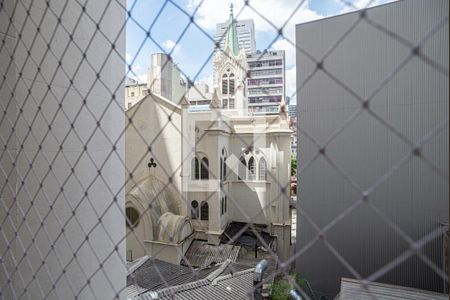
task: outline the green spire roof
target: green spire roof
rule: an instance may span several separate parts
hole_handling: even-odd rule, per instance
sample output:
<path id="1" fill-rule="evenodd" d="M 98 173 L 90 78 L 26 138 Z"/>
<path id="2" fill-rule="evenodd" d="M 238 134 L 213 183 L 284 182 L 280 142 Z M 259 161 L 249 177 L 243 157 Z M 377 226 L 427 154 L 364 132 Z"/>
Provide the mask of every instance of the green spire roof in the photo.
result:
<path id="1" fill-rule="evenodd" d="M 239 47 L 237 31 L 236 26 L 236 22 L 233 15 L 233 6 L 231 3 L 230 8 L 230 16 L 227 25 L 227 33 L 225 41 L 225 49 L 229 48 L 234 56 L 238 56 L 240 51 Z"/>

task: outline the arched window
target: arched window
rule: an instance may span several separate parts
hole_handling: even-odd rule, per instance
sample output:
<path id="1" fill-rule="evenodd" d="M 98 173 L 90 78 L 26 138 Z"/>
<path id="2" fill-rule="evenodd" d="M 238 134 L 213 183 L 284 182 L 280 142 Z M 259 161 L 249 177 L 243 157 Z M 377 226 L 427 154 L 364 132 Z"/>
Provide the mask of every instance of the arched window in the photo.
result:
<path id="1" fill-rule="evenodd" d="M 229 76 L 229 93 L 227 94 L 232 95 L 233 95 L 235 91 L 235 82 L 234 75 L 232 72 Z"/>
<path id="2" fill-rule="evenodd" d="M 219 178 L 220 176 L 220 181 L 223 181 L 223 160 L 224 159 L 220 158 L 220 166 L 219 164 L 220 170 L 220 174 Z"/>
<path id="3" fill-rule="evenodd" d="M 238 171 L 238 180 L 245 180 L 246 178 L 246 169 L 247 169 L 246 165 L 246 161 L 244 157 L 242 156 L 241 155 Z"/>
<path id="4" fill-rule="evenodd" d="M 197 201 L 195 200 L 194 199 L 191 203 L 191 218 L 194 219 L 198 219 L 199 211 L 199 205 Z"/>
<path id="5" fill-rule="evenodd" d="M 255 168 L 255 161 L 253 157 L 254 156 L 250 157 L 248 164 L 248 168 L 249 172 L 248 177 L 249 180 L 254 180 L 256 179 Z"/>
<path id="6" fill-rule="evenodd" d="M 201 210 L 201 220 L 209 220 L 209 206 L 207 202 L 202 202 L 200 210 Z"/>
<path id="7" fill-rule="evenodd" d="M 228 75 L 226 74 L 225 73 L 222 77 L 222 94 L 226 95 L 227 93 L 228 95 Z"/>
<path id="8" fill-rule="evenodd" d="M 205 157 L 204 156 L 201 160 L 201 173 L 200 171 L 201 178 L 202 180 L 206 180 L 209 179 L 209 162 L 207 158 Z"/>
<path id="9" fill-rule="evenodd" d="M 262 156 L 261 159 L 259 161 L 259 180 L 261 180 L 265 181 L 267 178 L 266 168 L 267 169 L 266 161 Z"/>
<path id="10" fill-rule="evenodd" d="M 222 168 L 223 174 L 223 180 L 225 180 L 226 182 L 227 178 L 227 171 L 226 173 L 227 168 L 226 161 L 226 156 L 223 161 L 223 170 Z"/>
<path id="11" fill-rule="evenodd" d="M 139 223 L 140 216 L 138 210 L 133 207 L 127 207 L 126 210 L 126 219 L 127 217 L 126 223 L 127 227 L 133 228 L 137 226 Z"/>
<path id="12" fill-rule="evenodd" d="M 192 160 L 191 170 L 192 172 L 192 179 L 197 180 L 200 178 L 199 162 L 197 157 L 194 157 Z"/>

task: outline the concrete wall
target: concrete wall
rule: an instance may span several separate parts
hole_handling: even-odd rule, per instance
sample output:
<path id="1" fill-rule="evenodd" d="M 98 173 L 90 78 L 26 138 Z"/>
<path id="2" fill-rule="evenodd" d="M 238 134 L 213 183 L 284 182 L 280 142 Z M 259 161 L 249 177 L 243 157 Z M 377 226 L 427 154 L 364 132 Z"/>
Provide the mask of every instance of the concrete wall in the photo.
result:
<path id="1" fill-rule="evenodd" d="M 360 103 L 347 91 L 320 70 L 305 84 L 306 79 L 317 65 L 302 53 L 297 52 L 297 87 L 304 85 L 297 95 L 299 179 L 298 194 L 297 251 L 303 251 L 297 260 L 297 269 L 310 283 L 316 294 L 332 296 L 337 293 L 341 277 L 355 277 L 320 239 L 310 247 L 305 248 L 318 234 L 308 217 L 321 229 L 363 197 L 322 155 L 313 160 L 319 149 L 304 131 L 321 145 L 349 118 L 361 107 Z M 439 72 L 417 57 L 413 57 L 380 91 L 370 103 L 370 109 L 413 143 L 417 143 L 447 120 L 447 124 L 422 147 L 422 156 L 448 176 L 448 76 Z M 368 194 L 370 203 L 413 240 L 418 240 L 439 227 L 439 222 L 448 221 L 448 179 L 444 179 L 418 157 L 413 157 Z M 330 160 L 363 190 L 368 189 L 412 151 L 412 147 L 364 110 L 327 146 L 325 153 Z M 362 20 L 323 62 L 324 68 L 364 99 L 380 85 L 412 50 Z M 368 205 L 363 203 L 325 232 L 324 238 L 363 278 L 370 275 L 409 249 L 408 243 L 396 232 Z M 367 10 L 367 17 L 415 45 L 443 18 L 448 15 L 448 1 L 401 1 Z M 357 12 L 296 26 L 296 43 L 318 60 L 325 54 L 360 16 Z M 386 270 L 374 279 L 378 281 L 438 291 L 442 290 L 443 280 L 417 257 L 413 255 L 394 268 Z M 448 70 L 448 20 L 447 24 L 430 37 L 421 49 L 425 55 Z M 439 267 L 442 247 L 437 238 L 430 241 L 424 249 L 425 255 Z"/>
<path id="2" fill-rule="evenodd" d="M 6 76 L 6 83 L 0 87 L 2 109 L 6 109 L 7 120 L 2 118 L 1 132 L 2 148 L 6 145 L 0 164 L 3 185 L 7 179 L 13 181 L 2 190 L 0 223 L 9 224 L 1 227 L 0 249 L 3 253 L 7 244 L 5 260 L 1 262 L 0 281 L 2 295 L 8 299 L 25 298 L 67 299 L 77 297 L 83 299 L 124 297 L 126 269 L 125 265 L 124 222 L 124 168 L 121 162 L 124 157 L 124 139 L 119 137 L 124 128 L 123 104 L 124 100 L 123 85 L 125 62 L 119 55 L 125 57 L 125 35 L 121 28 L 125 20 L 124 1 L 110 3 L 99 25 L 103 35 L 93 33 L 108 1 L 87 2 L 84 15 L 78 2 L 66 1 L 50 2 L 51 10 L 47 9 L 46 0 L 2 2 L 0 22 L 0 36 L 7 41 L 0 51 L 0 77 Z M 114 154 L 109 156 L 113 147 L 105 135 L 112 141 L 117 141 Z M 115 41 L 116 52 L 110 52 L 112 46 L 105 38 Z M 112 91 L 117 91 L 114 102 L 110 105 Z M 11 204 L 15 204 L 9 215 L 4 213 Z M 97 120 L 104 131 L 97 130 Z M 96 178 L 101 165 L 101 178 Z M 11 160 L 15 160 L 15 167 L 11 168 Z M 11 105 L 7 104 L 11 97 L 14 92 Z M 11 237 L 11 229 L 18 234 Z M 103 83 L 97 81 L 97 72 Z M 72 31 L 72 43 L 68 38 Z M 47 52 L 47 43 L 52 50 Z M 11 175 L 4 175 L 11 170 Z"/>

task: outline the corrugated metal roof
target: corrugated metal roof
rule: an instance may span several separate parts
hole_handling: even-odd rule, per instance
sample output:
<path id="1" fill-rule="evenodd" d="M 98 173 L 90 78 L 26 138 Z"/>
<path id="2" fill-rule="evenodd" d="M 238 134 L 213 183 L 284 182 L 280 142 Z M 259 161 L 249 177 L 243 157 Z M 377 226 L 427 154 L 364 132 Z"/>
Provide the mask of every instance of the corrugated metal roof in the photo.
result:
<path id="1" fill-rule="evenodd" d="M 448 299 L 448 295 L 422 290 L 400 286 L 380 283 L 368 283 L 366 288 L 355 279 L 341 278 L 341 291 L 337 299 L 344 300 L 374 300 L 372 299 L 381 300 L 443 300 Z"/>
<path id="2" fill-rule="evenodd" d="M 133 299 L 146 300 L 155 299 L 171 299 L 176 300 L 195 299 L 234 300 L 249 299 L 250 295 L 253 291 L 253 274 L 254 268 L 222 276 L 216 278 L 212 281 L 204 279 L 179 286 L 172 287 L 158 291 L 157 298 L 155 298 L 155 294 L 145 293 Z"/>
<path id="3" fill-rule="evenodd" d="M 194 240 L 187 251 L 184 260 L 183 264 L 190 265 L 196 267 L 203 267 L 208 266 L 214 263 L 217 264 L 222 263 L 228 260 L 236 261 L 240 250 L 240 246 L 234 245 L 225 244 L 215 245 L 209 245 L 206 241 Z"/>
<path id="4" fill-rule="evenodd" d="M 148 290 L 156 290 L 199 280 L 204 278 L 219 268 L 221 266 L 215 266 L 198 269 L 173 264 L 156 259 L 152 259 L 148 257 L 145 259 L 140 261 L 134 265 L 133 271 L 128 273 L 127 280 L 127 285 L 135 285 Z"/>

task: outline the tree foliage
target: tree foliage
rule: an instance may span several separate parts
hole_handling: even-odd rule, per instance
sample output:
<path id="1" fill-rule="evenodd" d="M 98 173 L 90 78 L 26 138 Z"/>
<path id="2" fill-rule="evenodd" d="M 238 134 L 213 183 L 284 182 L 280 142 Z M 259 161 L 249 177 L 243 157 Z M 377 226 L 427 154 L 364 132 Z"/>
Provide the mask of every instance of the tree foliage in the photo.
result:
<path id="1" fill-rule="evenodd" d="M 297 159 L 295 157 L 291 156 L 291 176 L 295 176 L 296 175 L 297 167 Z"/>

